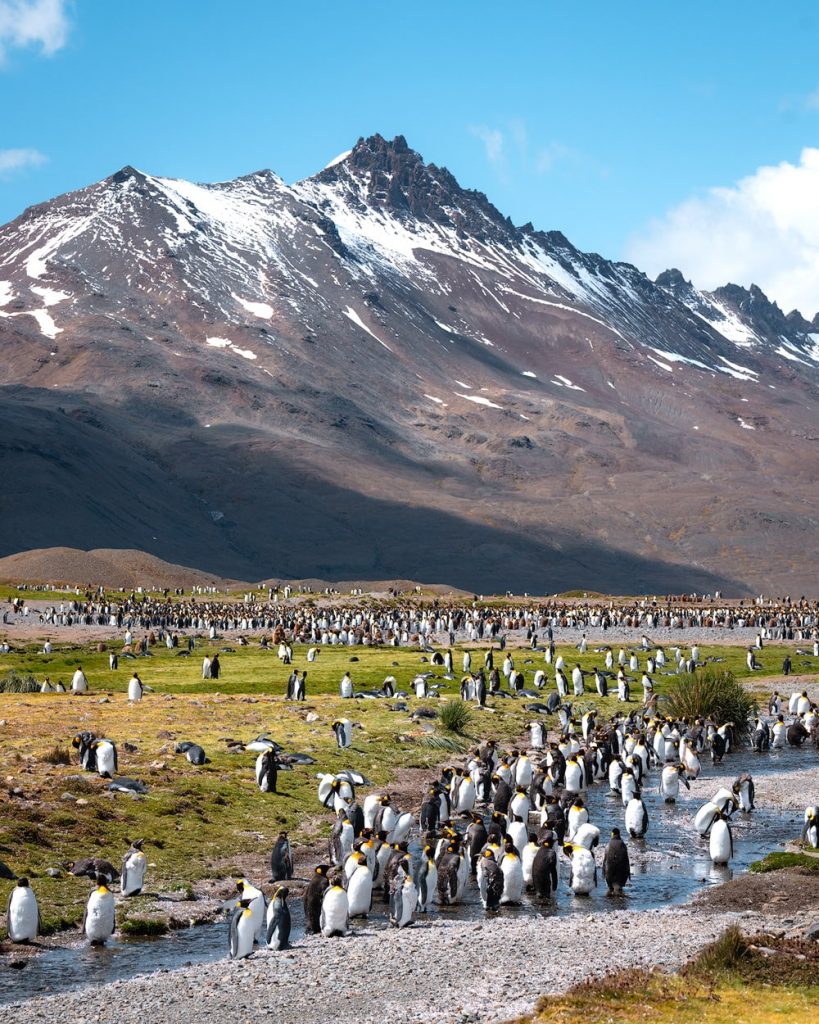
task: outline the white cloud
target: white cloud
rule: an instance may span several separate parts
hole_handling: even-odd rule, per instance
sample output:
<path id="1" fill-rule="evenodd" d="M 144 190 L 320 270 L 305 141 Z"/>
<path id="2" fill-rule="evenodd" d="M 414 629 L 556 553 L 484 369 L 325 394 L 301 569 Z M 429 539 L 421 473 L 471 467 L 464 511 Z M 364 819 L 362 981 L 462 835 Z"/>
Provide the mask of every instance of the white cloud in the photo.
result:
<path id="1" fill-rule="evenodd" d="M 51 55 L 65 45 L 69 29 L 68 10 L 69 0 L 0 0 L 0 63 L 10 49 L 39 46 L 45 55 Z"/>
<path id="2" fill-rule="evenodd" d="M 819 148 L 803 148 L 798 165 L 784 162 L 774 166 L 764 166 L 732 186 L 711 188 L 702 196 L 693 197 L 668 211 L 662 218 L 652 221 L 628 243 L 626 257 L 653 276 L 668 267 L 676 266 L 700 288 L 709 289 L 731 282 L 746 286 L 754 282 L 786 311 L 796 307 L 810 319 L 819 309 Z"/>
<path id="3" fill-rule="evenodd" d="M 41 165 L 46 161 L 46 157 L 37 150 L 28 148 L 0 150 L 0 177 L 5 177 L 17 171 Z"/>
<path id="4" fill-rule="evenodd" d="M 487 159 L 490 164 L 497 166 L 503 163 L 504 157 L 504 135 L 502 131 L 498 129 L 492 129 L 485 125 L 478 125 L 470 128 L 471 133 L 483 142 Z"/>

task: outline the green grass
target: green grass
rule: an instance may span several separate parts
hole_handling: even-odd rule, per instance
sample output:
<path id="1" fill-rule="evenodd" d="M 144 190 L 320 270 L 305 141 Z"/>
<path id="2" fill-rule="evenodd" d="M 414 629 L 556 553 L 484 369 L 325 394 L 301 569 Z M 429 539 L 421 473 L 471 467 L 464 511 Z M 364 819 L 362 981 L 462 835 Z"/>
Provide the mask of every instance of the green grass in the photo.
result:
<path id="1" fill-rule="evenodd" d="M 0 675 L 10 670 L 68 684 L 78 662 L 90 680 L 91 694 L 0 694 L 0 781 L 0 817 L 0 859 L 35 879 L 47 930 L 78 922 L 90 887 L 86 879 L 48 878 L 46 869 L 85 856 L 104 856 L 117 864 L 131 839 L 145 837 L 152 890 L 175 891 L 194 889 L 205 879 L 223 878 L 249 858 L 264 873 L 271 843 L 283 826 L 297 845 L 324 839 L 332 822 L 316 799 L 315 771 L 358 767 L 380 788 L 406 768 L 431 769 L 490 735 L 509 744 L 519 739 L 531 717 L 524 709 L 527 700 L 491 700 L 495 714 L 474 715 L 465 737 L 411 722 L 406 713 L 388 711 L 385 701 L 343 701 L 337 696 L 340 677 L 349 670 L 358 689 L 379 687 L 388 674 L 410 693 L 413 677 L 431 667 L 419 649 L 326 647 L 313 664 L 306 663 L 306 646 L 295 645 L 293 667 L 283 666 L 274 653 L 261 650 L 256 637 L 247 648 L 233 643 L 200 641 L 191 658 L 180 658 L 160 644 L 149 658 L 121 659 L 118 672 L 108 671 L 108 654 L 97 651 L 97 644 L 56 640 L 52 654 L 44 656 L 40 642 L 21 644 L 0 659 Z M 151 790 L 145 799 L 109 795 L 102 779 L 80 772 L 73 750 L 71 765 L 61 764 L 55 748 L 65 749 L 76 732 L 87 729 L 118 742 L 121 773 L 143 780 Z M 254 754 L 228 754 L 224 737 L 246 742 L 267 731 L 289 750 L 300 750 L 316 758 L 316 765 L 280 774 L 280 796 L 259 794 L 253 775 Z M 517 648 L 512 654 L 529 687 L 536 669 L 545 668 L 551 688 L 553 676 L 541 653 Z M 282 700 L 291 667 L 308 670 L 306 704 L 296 706 Z M 330 723 L 341 715 L 361 724 L 350 751 L 338 752 Z M 212 762 L 198 769 L 172 752 L 174 743 L 185 739 L 202 744 Z M 721 664 L 745 677 L 744 648 L 700 647 L 703 655 L 723 658 Z M 223 671 L 220 680 L 201 680 L 202 656 L 230 645 L 236 652 L 219 654 Z M 575 710 L 596 707 L 602 719 L 623 708 L 614 697 L 603 699 L 588 691 Z M 124 698 L 133 668 L 153 691 L 134 707 Z M 568 665 L 603 666 L 603 656 L 592 651 L 581 657 L 573 647 L 558 646 Z M 440 679 L 442 699 L 424 702 L 439 711 L 459 698 L 459 682 Z M 771 674 L 781 666 L 784 648 L 767 648 L 758 656 Z M 674 677 L 656 675 L 655 690 L 661 696 Z M 67 792 L 88 802 L 83 806 L 61 798 Z M 24 790 L 24 799 L 9 794 L 17 786 Z M 11 885 L 1 883 L 0 905 Z M 311 711 L 320 717 L 314 724 L 304 720 Z M 468 645 L 481 654 L 487 644 Z M 137 750 L 124 750 L 126 740 Z"/>
<path id="2" fill-rule="evenodd" d="M 794 867 L 806 869 L 812 871 L 819 871 L 819 857 L 803 853 L 785 852 L 772 852 L 760 861 L 756 861 L 751 864 L 749 870 L 756 873 L 766 873 Z"/>
<path id="3" fill-rule="evenodd" d="M 469 704 L 459 698 L 449 702 L 440 709 L 439 720 L 442 728 L 446 731 L 460 735 L 465 734 L 468 730 L 473 717 Z"/>
<path id="4" fill-rule="evenodd" d="M 738 733 L 742 735 L 748 733 L 751 715 L 757 712 L 757 702 L 735 677 L 733 672 L 721 666 L 708 666 L 701 670 L 672 682 L 663 696 L 663 708 L 674 718 L 692 720 L 699 718 L 712 718 L 718 722 L 733 722 Z"/>

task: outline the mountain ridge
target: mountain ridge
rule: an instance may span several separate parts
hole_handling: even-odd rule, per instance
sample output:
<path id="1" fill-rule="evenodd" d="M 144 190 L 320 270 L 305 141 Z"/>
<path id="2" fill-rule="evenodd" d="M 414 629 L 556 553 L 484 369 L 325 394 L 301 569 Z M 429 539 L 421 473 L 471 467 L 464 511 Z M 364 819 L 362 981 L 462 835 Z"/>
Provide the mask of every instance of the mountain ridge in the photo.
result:
<path id="1" fill-rule="evenodd" d="M 31 208 L 0 230 L 0 340 L 7 358 L 2 375 L 6 428 L 0 451 L 17 473 L 0 507 L 13 518 L 0 553 L 49 546 L 139 548 L 232 578 L 429 578 L 471 589 L 561 590 L 576 584 L 603 590 L 757 589 L 764 583 L 813 576 L 802 552 L 816 531 L 812 510 L 819 332 L 800 314 L 785 314 L 755 287 L 699 292 L 674 269 L 652 281 L 637 268 L 578 250 L 560 233 L 515 226 L 482 193 L 462 188 L 448 170 L 424 162 L 403 140 L 370 136 L 318 174 L 289 186 L 269 169 L 211 186 L 152 176 L 127 165 L 100 182 Z M 116 484 L 77 500 L 71 477 L 92 489 L 98 465 Z M 37 500 L 45 487 L 62 515 Z M 14 507 L 26 507 L 27 519 L 14 523 Z M 762 539 L 772 554 L 758 564 Z"/>

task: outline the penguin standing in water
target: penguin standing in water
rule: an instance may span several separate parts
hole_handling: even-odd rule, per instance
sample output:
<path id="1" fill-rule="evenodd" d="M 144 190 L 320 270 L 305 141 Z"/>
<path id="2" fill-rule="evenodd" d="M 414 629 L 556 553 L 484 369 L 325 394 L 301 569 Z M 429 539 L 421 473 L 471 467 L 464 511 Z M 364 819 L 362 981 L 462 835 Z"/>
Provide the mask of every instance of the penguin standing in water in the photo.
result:
<path id="1" fill-rule="evenodd" d="M 625 821 L 626 827 L 630 835 L 635 838 L 640 838 L 644 837 L 648 829 L 649 819 L 647 809 L 641 798 L 638 790 L 626 806 L 625 815 Z"/>
<path id="2" fill-rule="evenodd" d="M 733 856 L 733 839 L 727 815 L 720 813 L 719 817 L 715 820 L 712 826 L 709 841 L 709 853 L 712 861 L 718 865 L 727 865 Z"/>
<path id="3" fill-rule="evenodd" d="M 97 886 L 91 894 L 87 902 L 82 923 L 82 930 L 90 941 L 91 945 L 100 945 L 105 943 L 112 935 L 115 929 L 115 900 L 113 895 L 107 887 L 106 878 L 102 875 L 96 875 Z"/>
<path id="4" fill-rule="evenodd" d="M 613 895 L 622 893 L 623 888 L 630 879 L 630 863 L 627 846 L 623 841 L 619 829 L 613 828 L 611 834 L 611 838 L 605 849 L 603 864 L 603 875 L 608 888 L 607 895 Z"/>
<path id="5" fill-rule="evenodd" d="M 804 815 L 804 826 L 802 832 L 802 841 L 815 849 L 819 849 L 819 808 L 813 806 L 806 808 Z"/>
<path id="6" fill-rule="evenodd" d="M 327 888 L 322 899 L 320 918 L 320 932 L 325 937 L 343 937 L 347 935 L 349 930 L 349 905 L 347 893 L 337 882 Z"/>
<path id="7" fill-rule="evenodd" d="M 330 867 L 322 864 L 316 867 L 307 887 L 303 900 L 305 923 L 305 933 L 310 934 L 317 934 L 321 931 L 320 921 L 323 898 L 324 894 L 329 887 L 328 875 Z"/>
<path id="8" fill-rule="evenodd" d="M 271 854 L 271 882 L 276 883 L 293 878 L 293 859 L 291 846 L 286 831 L 282 831 L 277 838 L 273 846 Z"/>
<path id="9" fill-rule="evenodd" d="M 240 899 L 231 914 L 229 922 L 229 959 L 241 959 L 249 957 L 252 953 L 255 939 L 255 924 L 253 914 L 250 908 L 251 899 Z"/>
<path id="10" fill-rule="evenodd" d="M 747 773 L 742 773 L 732 785 L 732 792 L 736 795 L 739 805 L 739 809 L 743 812 L 748 813 L 755 809 L 754 797 L 755 795 L 755 789 L 753 780 L 751 775 Z"/>
<path id="11" fill-rule="evenodd" d="M 578 895 L 589 895 L 597 884 L 597 870 L 593 854 L 584 847 L 567 844 L 564 847 L 564 852 L 571 860 L 570 886 L 573 892 Z"/>
<path id="12" fill-rule="evenodd" d="M 660 786 L 660 794 L 664 799 L 665 803 L 671 804 L 675 803 L 679 793 L 680 781 L 685 787 L 690 790 L 690 786 L 686 776 L 686 769 L 683 763 L 677 765 L 667 764 L 662 770 Z"/>
<path id="13" fill-rule="evenodd" d="M 341 719 L 334 722 L 332 727 L 334 731 L 338 748 L 342 749 L 350 747 L 352 743 L 352 723 L 346 719 Z"/>
<path id="14" fill-rule="evenodd" d="M 484 909 L 488 911 L 495 911 L 499 909 L 504 890 L 504 876 L 491 849 L 485 849 L 479 860 L 477 867 L 477 879 L 481 901 Z"/>
<path id="15" fill-rule="evenodd" d="M 139 895 L 142 890 L 147 867 L 147 858 L 142 849 L 144 841 L 140 839 L 133 842 L 130 846 L 123 859 L 121 872 L 120 889 L 123 896 L 128 897 Z"/>
<path id="16" fill-rule="evenodd" d="M 41 926 L 39 909 L 36 897 L 30 886 L 27 878 L 21 877 L 11 892 L 8 900 L 6 924 L 9 940 L 14 943 L 28 943 L 35 942 L 40 931 Z"/>
<path id="17" fill-rule="evenodd" d="M 291 921 L 290 911 L 286 901 L 289 893 L 287 887 L 278 886 L 267 909 L 266 943 L 268 947 L 277 951 L 289 948 L 290 943 Z"/>
<path id="18" fill-rule="evenodd" d="M 557 857 L 552 837 L 547 836 L 541 843 L 532 865 L 532 883 L 536 894 L 539 898 L 548 899 L 556 890 L 558 881 L 557 862 Z"/>

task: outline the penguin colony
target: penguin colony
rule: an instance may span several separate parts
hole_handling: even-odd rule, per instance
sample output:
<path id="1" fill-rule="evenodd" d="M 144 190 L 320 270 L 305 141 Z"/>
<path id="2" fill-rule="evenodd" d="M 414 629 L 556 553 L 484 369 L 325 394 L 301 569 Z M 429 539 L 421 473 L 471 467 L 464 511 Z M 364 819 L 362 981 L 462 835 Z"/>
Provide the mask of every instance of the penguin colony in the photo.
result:
<path id="1" fill-rule="evenodd" d="M 525 892 L 543 901 L 556 898 L 562 866 L 566 885 L 576 896 L 587 896 L 604 880 L 608 895 L 620 895 L 632 877 L 625 835 L 641 843 L 651 828 L 642 793 L 653 784 L 666 804 L 674 804 L 682 788 L 698 777 L 706 751 L 715 765 L 738 747 L 734 723 L 675 721 L 638 711 L 618 714 L 602 725 L 590 709 L 578 723 L 572 714 L 562 656 L 553 660 L 558 693 L 526 707 L 536 715 L 557 713 L 560 727 L 552 742 L 541 717 L 529 724 L 529 750 L 500 751 L 493 740 L 484 741 L 462 764 L 447 768 L 427 784 L 417 814 L 397 809 L 386 794 L 370 793 L 360 805 L 355 790 L 370 783 L 355 770 L 318 774 L 318 801 L 335 815 L 327 863 L 316 867 L 304 893 L 305 931 L 327 937 L 347 936 L 352 918 L 366 918 L 378 898 L 388 902 L 390 923 L 399 929 L 438 906 L 462 902 L 468 884 L 474 885 L 486 912 L 520 903 Z M 293 855 L 286 832 L 281 833 L 271 852 L 271 880 L 277 886 L 270 900 L 245 878 L 237 881 L 237 897 L 229 915 L 229 955 L 237 960 L 250 955 L 258 942 L 278 951 L 289 947 L 291 928 L 288 887 L 279 883 L 293 878 Z M 693 823 L 715 864 L 727 865 L 734 855 L 731 815 L 755 810 L 752 775 L 743 773 L 697 810 Z M 819 713 L 804 691 L 792 694 L 786 711 L 777 692 L 769 703 L 770 720 L 757 717 L 750 732 L 754 752 L 799 745 L 819 726 Z M 88 897 L 82 928 L 90 944 L 105 943 L 116 930 L 115 869 L 106 860 L 90 859 L 69 866 L 72 873 L 93 878 L 95 887 Z M 82 767 L 110 780 L 110 788 L 145 793 L 142 783 L 118 776 L 118 751 L 113 741 L 85 731 L 72 739 Z M 241 748 L 258 754 L 254 771 L 260 792 L 276 793 L 278 771 L 313 762 L 306 754 L 288 754 L 266 733 Z M 11 942 L 34 942 L 40 930 L 38 903 L 27 878 L 20 878 L 8 899 L 7 928 Z M 594 785 L 607 786 L 613 801 L 622 803 L 622 828 L 606 823 L 608 841 L 600 852 L 601 824 L 592 823 L 583 795 Z M 123 898 L 140 894 L 148 864 L 140 840 L 131 844 L 123 859 L 118 885 Z M 803 843 L 819 849 L 819 809 L 809 806 L 804 812 Z M 353 744 L 353 723 L 342 717 L 331 724 L 340 752 Z M 462 679 L 462 696 L 483 703 L 487 694 L 480 675 Z M 523 690 L 510 654 L 502 664 L 508 687 L 531 699 L 540 692 Z M 209 762 L 202 746 L 184 741 L 174 748 L 196 766 Z M 413 680 L 415 696 L 425 697 L 435 690 L 428 673 Z M 628 697 L 624 650 L 619 651 L 618 695 Z M 135 672 L 127 690 L 130 701 L 140 701 L 145 689 Z M 571 672 L 573 694 L 584 693 L 584 675 L 578 666 Z M 382 696 L 406 697 L 388 676 Z M 339 687 L 342 698 L 353 697 L 352 679 L 346 674 Z M 595 689 L 607 694 L 606 673 L 595 673 Z M 643 693 L 649 708 L 652 683 L 644 672 Z M 471 672 L 471 655 L 464 652 L 464 672 Z M 535 685 L 545 687 L 545 673 L 540 672 Z M 659 648 L 650 668 L 664 657 Z M 451 671 L 451 651 L 442 660 Z M 83 674 L 74 689 L 88 685 Z M 290 699 L 304 699 L 295 687 Z M 615 660 L 607 648 L 606 665 Z"/>

